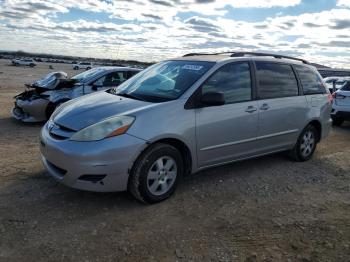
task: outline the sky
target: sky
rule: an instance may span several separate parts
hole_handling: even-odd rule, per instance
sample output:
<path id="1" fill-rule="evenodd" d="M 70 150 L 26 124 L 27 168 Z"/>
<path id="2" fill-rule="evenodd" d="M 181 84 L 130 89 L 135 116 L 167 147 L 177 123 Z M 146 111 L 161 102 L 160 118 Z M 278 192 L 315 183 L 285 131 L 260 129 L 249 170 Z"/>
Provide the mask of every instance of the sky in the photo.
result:
<path id="1" fill-rule="evenodd" d="M 317 63 L 340 68 L 350 68 L 350 0 L 30 0 L 0 0 L 0 50 L 22 51 L 101 58 L 120 59 L 130 59 L 151 62 L 175 57 L 194 52 L 249 51 L 264 51 L 301 57 Z"/>

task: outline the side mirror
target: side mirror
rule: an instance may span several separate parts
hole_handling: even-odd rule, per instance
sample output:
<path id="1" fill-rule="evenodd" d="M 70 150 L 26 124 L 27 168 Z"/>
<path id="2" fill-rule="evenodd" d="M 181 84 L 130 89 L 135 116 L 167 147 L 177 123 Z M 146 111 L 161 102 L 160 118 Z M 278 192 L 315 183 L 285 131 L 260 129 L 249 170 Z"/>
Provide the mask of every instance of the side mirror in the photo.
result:
<path id="1" fill-rule="evenodd" d="M 225 98 L 223 93 L 219 92 L 209 92 L 207 93 L 206 93 L 201 96 L 201 100 L 200 100 L 203 105 L 208 106 L 217 106 L 224 105 L 225 103 Z"/>

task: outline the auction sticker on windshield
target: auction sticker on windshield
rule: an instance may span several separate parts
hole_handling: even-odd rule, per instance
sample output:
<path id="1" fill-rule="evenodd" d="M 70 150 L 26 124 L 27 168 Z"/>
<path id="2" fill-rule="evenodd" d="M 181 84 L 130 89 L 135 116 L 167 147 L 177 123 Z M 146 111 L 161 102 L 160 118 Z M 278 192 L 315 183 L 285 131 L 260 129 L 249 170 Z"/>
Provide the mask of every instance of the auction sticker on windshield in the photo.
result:
<path id="1" fill-rule="evenodd" d="M 204 66 L 196 65 L 185 65 L 181 67 L 183 68 L 181 69 L 193 70 L 198 71 L 202 69 L 203 67 Z"/>

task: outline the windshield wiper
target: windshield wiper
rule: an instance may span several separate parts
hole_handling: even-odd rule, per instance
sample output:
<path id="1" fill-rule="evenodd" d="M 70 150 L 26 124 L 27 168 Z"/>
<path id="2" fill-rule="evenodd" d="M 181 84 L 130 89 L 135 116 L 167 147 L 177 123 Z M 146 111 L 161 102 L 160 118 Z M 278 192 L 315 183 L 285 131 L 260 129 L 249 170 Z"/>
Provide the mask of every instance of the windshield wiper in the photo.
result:
<path id="1" fill-rule="evenodd" d="M 134 95 L 127 93 L 113 93 L 116 95 L 121 96 L 127 98 L 138 100 L 143 101 L 147 101 L 143 99 Z"/>

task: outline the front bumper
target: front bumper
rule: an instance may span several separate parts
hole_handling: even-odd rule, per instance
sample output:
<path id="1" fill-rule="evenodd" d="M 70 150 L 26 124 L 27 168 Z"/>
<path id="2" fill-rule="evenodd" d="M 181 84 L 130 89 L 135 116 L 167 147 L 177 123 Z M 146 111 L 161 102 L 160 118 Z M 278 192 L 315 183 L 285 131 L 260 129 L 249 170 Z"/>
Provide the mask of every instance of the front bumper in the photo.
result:
<path id="1" fill-rule="evenodd" d="M 46 109 L 49 102 L 48 100 L 39 98 L 39 99 L 32 100 L 28 100 L 16 99 L 15 103 L 15 107 L 12 110 L 12 115 L 15 119 L 20 120 L 24 122 L 40 122 L 45 121 L 47 120 L 46 115 Z"/>
<path id="2" fill-rule="evenodd" d="M 127 186 L 129 174 L 129 170 L 137 157 L 146 146 L 146 141 L 127 134 L 98 141 L 88 142 L 80 142 L 65 140 L 57 140 L 51 137 L 45 124 L 41 132 L 41 138 L 40 147 L 43 163 L 48 172 L 57 180 L 63 184 L 73 188 L 90 191 L 107 192 L 123 191 L 127 190 Z"/>

